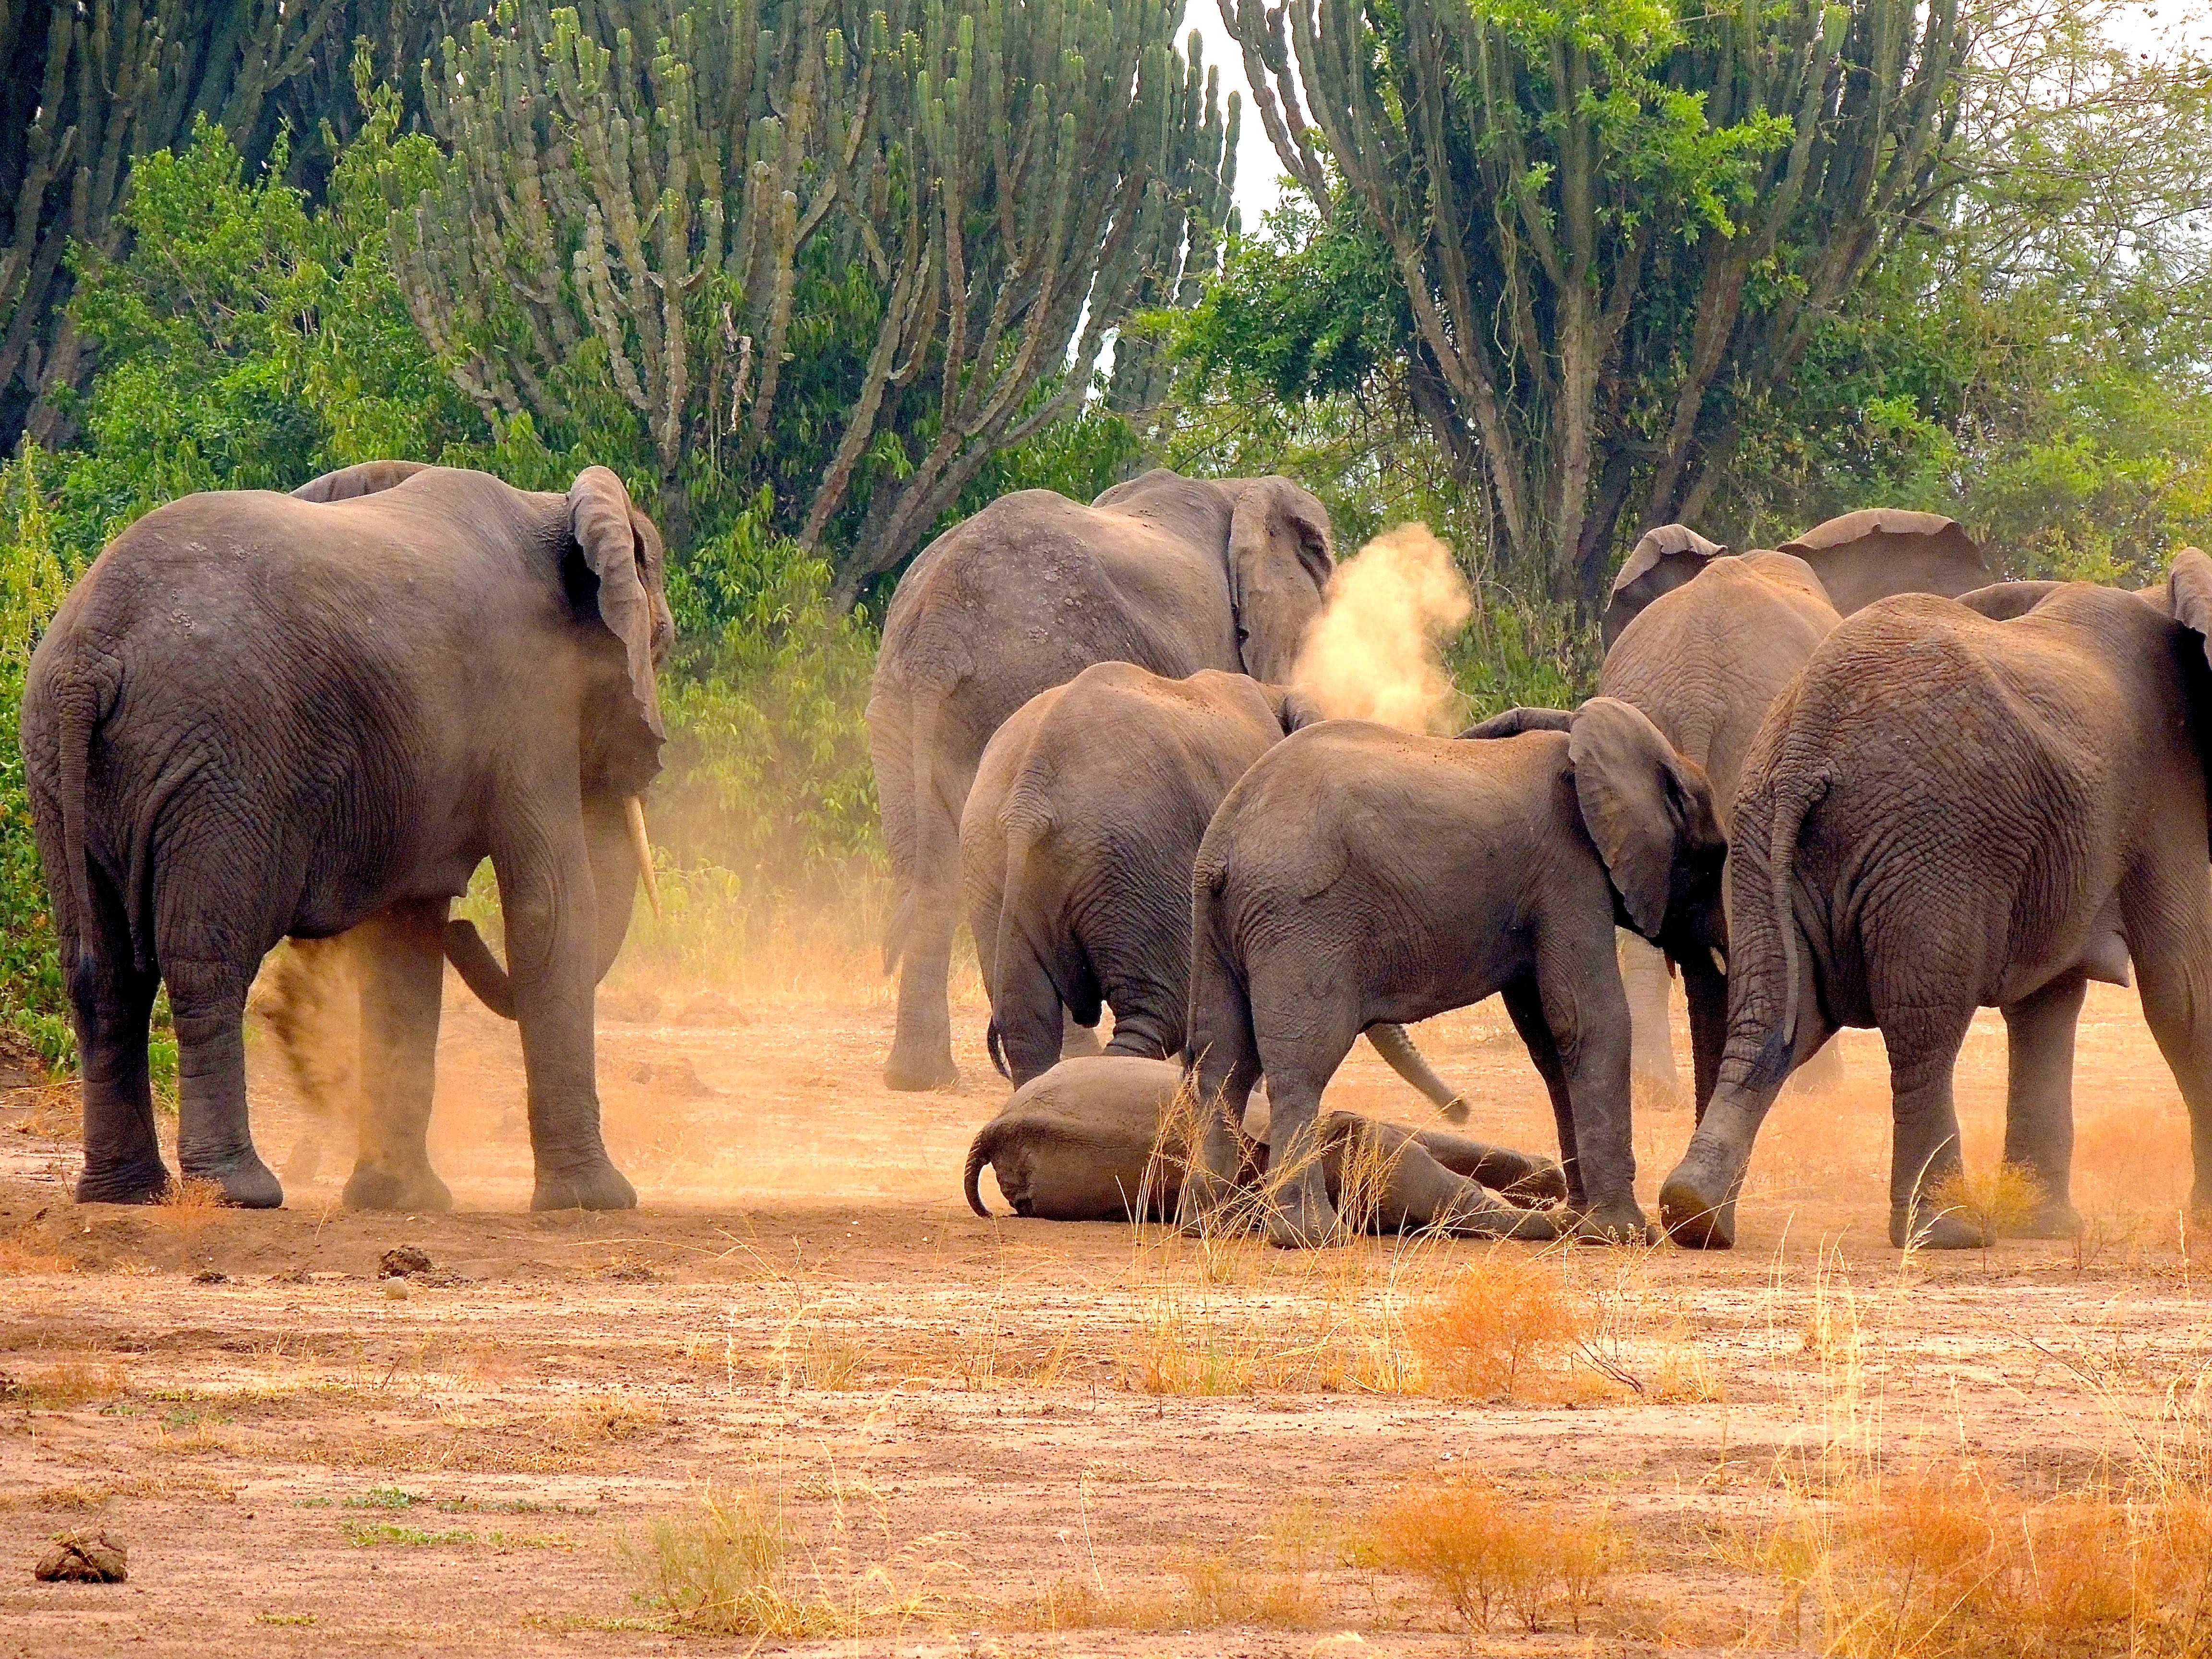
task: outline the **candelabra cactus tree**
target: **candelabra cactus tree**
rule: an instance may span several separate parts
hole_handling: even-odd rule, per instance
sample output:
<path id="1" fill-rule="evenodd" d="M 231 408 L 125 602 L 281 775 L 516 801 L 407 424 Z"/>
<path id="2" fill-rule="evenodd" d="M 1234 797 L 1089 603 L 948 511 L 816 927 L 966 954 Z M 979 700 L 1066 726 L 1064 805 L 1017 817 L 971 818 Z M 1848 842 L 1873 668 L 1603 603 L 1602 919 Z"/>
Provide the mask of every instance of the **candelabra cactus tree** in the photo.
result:
<path id="1" fill-rule="evenodd" d="M 662 520 L 680 543 L 701 487 L 774 485 L 780 521 L 833 552 L 843 595 L 910 554 L 986 458 L 1072 408 L 1086 392 L 1105 337 L 1137 305 L 1156 302 L 1217 258 L 1234 125 L 1199 65 L 1177 61 L 1171 0 L 586 0 L 574 8 L 508 0 L 447 47 L 425 103 L 450 161 L 439 187 L 394 218 L 395 263 L 416 319 L 471 396 L 495 417 L 522 415 L 570 434 L 594 428 L 612 391 L 638 434 L 636 461 L 658 476 Z M 795 358 L 836 356 L 835 374 Z"/>
<path id="2" fill-rule="evenodd" d="M 1877 251 L 1939 197 L 1966 35 L 1957 0 L 1793 0 L 1706 9 L 1656 0 L 1584 0 L 1545 11 L 1498 0 L 1218 0 L 1243 52 L 1262 121 L 1284 162 L 1325 212 L 1363 214 L 1381 234 L 1412 309 L 1414 379 L 1441 392 L 1421 404 L 1450 453 L 1477 456 L 1497 538 L 1525 571 L 1547 573 L 1556 597 L 1589 602 L 1602 590 L 1618 519 L 1640 488 L 1639 523 L 1696 516 L 1726 465 L 1760 390 L 1787 376 Z"/>

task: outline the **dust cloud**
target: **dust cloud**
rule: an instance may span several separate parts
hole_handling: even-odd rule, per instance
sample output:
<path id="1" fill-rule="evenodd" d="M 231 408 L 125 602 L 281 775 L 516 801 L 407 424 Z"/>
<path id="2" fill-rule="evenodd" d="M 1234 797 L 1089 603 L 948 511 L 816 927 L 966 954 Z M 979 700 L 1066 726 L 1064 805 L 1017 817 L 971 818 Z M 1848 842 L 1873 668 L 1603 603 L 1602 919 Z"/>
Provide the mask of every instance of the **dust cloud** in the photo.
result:
<path id="1" fill-rule="evenodd" d="M 1448 732 L 1458 725 L 1458 696 L 1442 660 L 1442 645 L 1472 614 L 1472 596 L 1445 544 L 1424 524 L 1409 522 L 1380 534 L 1336 569 L 1323 609 L 1309 629 L 1294 670 L 1293 684 L 1316 701 L 1328 717 L 1366 720 L 1413 732 Z"/>

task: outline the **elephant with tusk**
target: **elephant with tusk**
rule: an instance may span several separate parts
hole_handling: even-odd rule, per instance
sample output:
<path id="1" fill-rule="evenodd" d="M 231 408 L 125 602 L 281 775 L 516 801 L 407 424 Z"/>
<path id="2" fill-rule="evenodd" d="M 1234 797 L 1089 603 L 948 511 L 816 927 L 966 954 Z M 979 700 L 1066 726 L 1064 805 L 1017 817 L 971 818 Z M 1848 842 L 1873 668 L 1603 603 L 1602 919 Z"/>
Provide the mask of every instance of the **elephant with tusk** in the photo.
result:
<path id="1" fill-rule="evenodd" d="M 21 726 L 29 794 L 84 1066 L 85 1164 L 76 1193 L 82 1201 L 149 1201 L 170 1186 L 155 1136 L 147 1066 L 149 1012 L 166 984 L 180 1050 L 179 1165 L 240 1206 L 276 1206 L 283 1189 L 254 1147 L 248 1120 L 240 1018 L 257 964 L 281 939 L 346 936 L 361 983 L 360 1156 L 344 1195 L 354 1207 L 434 1209 L 451 1204 L 425 1146 L 444 961 L 521 1030 L 538 1208 L 630 1206 L 636 1194 L 605 1152 L 594 1071 L 593 989 L 622 948 L 641 876 L 655 899 L 641 793 L 659 770 L 664 734 L 656 678 L 673 638 L 660 536 L 610 470 L 586 468 L 564 494 L 522 492 L 481 472 L 375 461 L 325 476 L 287 496 L 258 490 L 193 495 L 150 513 L 118 537 L 69 595 L 34 655 Z M 486 857 L 499 878 L 508 959 L 505 966 L 448 908 Z"/>
<path id="2" fill-rule="evenodd" d="M 987 1166 L 1017 1215 L 1058 1220 L 1168 1219 L 1176 1212 L 1187 1156 L 1182 1146 L 1195 1120 L 1180 1066 L 1173 1062 L 1109 1054 L 1067 1059 L 1025 1084 L 974 1139 L 963 1172 L 963 1190 L 973 1211 L 989 1216 L 978 1182 Z M 1558 1164 L 1439 1130 L 1412 1130 L 1344 1112 L 1330 1112 L 1321 1121 L 1321 1161 L 1329 1197 L 1340 1208 L 1362 1208 L 1366 1226 L 1386 1233 L 1430 1229 L 1462 1235 L 1550 1240 L 1558 1231 L 1553 1218 L 1527 1206 L 1565 1196 L 1565 1179 Z M 1263 1114 L 1254 1110 L 1239 1127 L 1239 1186 L 1250 1192 L 1266 1182 L 1272 1155 Z M 1485 1188 L 1500 1190 L 1516 1202 L 1499 1203 Z"/>

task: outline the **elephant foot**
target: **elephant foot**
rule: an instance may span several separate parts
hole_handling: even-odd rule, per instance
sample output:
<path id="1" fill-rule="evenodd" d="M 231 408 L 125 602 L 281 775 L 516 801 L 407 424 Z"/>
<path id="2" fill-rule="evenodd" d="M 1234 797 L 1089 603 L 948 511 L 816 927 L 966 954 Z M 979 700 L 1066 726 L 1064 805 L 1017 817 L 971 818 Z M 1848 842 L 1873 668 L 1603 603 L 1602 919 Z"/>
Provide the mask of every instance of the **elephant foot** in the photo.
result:
<path id="1" fill-rule="evenodd" d="M 1556 1163 L 1533 1160 L 1528 1171 L 1499 1189 L 1503 1196 L 1517 1204 L 1527 1205 L 1565 1201 L 1570 1194 L 1564 1169 Z"/>
<path id="2" fill-rule="evenodd" d="M 1724 1195 L 1728 1183 L 1705 1172 L 1692 1169 L 1686 1162 L 1670 1176 L 1662 1189 L 1659 1200 L 1662 1223 L 1668 1237 L 1683 1248 L 1706 1249 L 1732 1248 L 1735 1242 L 1735 1198 Z"/>
<path id="3" fill-rule="evenodd" d="M 2062 1199 L 2042 1203 L 2020 1224 L 2004 1230 L 2005 1235 L 2025 1239 L 2067 1240 L 2076 1237 L 2082 1229 L 2082 1218 L 2071 1204 Z"/>
<path id="4" fill-rule="evenodd" d="M 1984 1249 L 1995 1241 L 1980 1225 L 1953 1212 L 1936 1210 L 1923 1204 L 1917 1226 L 1907 1207 L 1893 1206 L 1889 1230 L 1892 1246 L 1898 1249 Z"/>
<path id="5" fill-rule="evenodd" d="M 453 1209 L 453 1198 L 447 1185 L 426 1165 L 419 1170 L 401 1173 L 363 1164 L 356 1168 L 344 1188 L 342 1200 L 346 1209 L 413 1213 L 442 1213 Z"/>
<path id="6" fill-rule="evenodd" d="M 611 1163 L 602 1157 L 598 1161 L 559 1170 L 539 1169 L 531 1206 L 533 1211 L 575 1209 L 607 1210 L 635 1208 L 637 1201 L 635 1188 Z"/>
<path id="7" fill-rule="evenodd" d="M 1304 1194 L 1293 1191 L 1283 1193 L 1267 1212 L 1266 1231 L 1268 1243 L 1279 1249 L 1299 1249 L 1326 1247 L 1340 1243 L 1340 1217 L 1324 1195 L 1317 1200 Z"/>
<path id="8" fill-rule="evenodd" d="M 283 1180 L 302 1185 L 313 1180 L 319 1167 L 322 1151 L 322 1137 L 317 1129 L 311 1127 L 296 1142 L 284 1161 L 282 1169 Z"/>
<path id="9" fill-rule="evenodd" d="M 1608 1244 L 1639 1244 L 1656 1242 L 1645 1214 L 1632 1198 L 1614 1202 L 1592 1206 L 1574 1214 L 1560 1235 L 1582 1243 Z"/>
<path id="10" fill-rule="evenodd" d="M 151 1205 L 161 1201 L 171 1189 L 172 1178 L 166 1166 L 157 1158 L 149 1163 L 137 1163 L 98 1168 L 88 1164 L 80 1176 L 75 1189 L 75 1200 L 79 1203 Z"/>
<path id="11" fill-rule="evenodd" d="M 1184 1176 L 1177 1197 L 1173 1223 L 1179 1232 L 1193 1237 L 1214 1236 L 1237 1230 L 1233 1225 L 1240 1203 L 1245 1197 L 1234 1184 L 1201 1167 L 1194 1167 Z"/>
<path id="12" fill-rule="evenodd" d="M 894 1091 L 914 1092 L 957 1089 L 961 1077 L 952 1060 L 948 1042 L 939 1054 L 920 1057 L 896 1047 L 883 1070 L 884 1086 Z"/>
<path id="13" fill-rule="evenodd" d="M 1446 1229 L 1454 1233 L 1523 1242 L 1540 1243 L 1554 1241 L 1560 1237 L 1559 1219 L 1548 1212 L 1514 1208 L 1504 1205 L 1490 1205 L 1451 1221 Z"/>
<path id="14" fill-rule="evenodd" d="M 227 1164 L 212 1166 L 187 1162 L 181 1170 L 185 1179 L 210 1182 L 221 1189 L 223 1203 L 230 1206 L 250 1209 L 271 1209 L 282 1206 L 283 1194 L 279 1180 L 254 1152 L 248 1150 L 244 1155 Z"/>

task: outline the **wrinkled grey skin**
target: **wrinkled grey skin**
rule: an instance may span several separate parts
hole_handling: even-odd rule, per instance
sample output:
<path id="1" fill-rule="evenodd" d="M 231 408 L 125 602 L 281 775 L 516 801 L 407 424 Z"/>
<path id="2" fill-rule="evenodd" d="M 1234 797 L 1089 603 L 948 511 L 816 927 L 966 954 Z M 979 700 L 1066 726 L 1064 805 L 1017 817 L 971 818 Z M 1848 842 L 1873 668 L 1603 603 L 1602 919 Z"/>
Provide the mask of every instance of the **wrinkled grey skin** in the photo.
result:
<path id="1" fill-rule="evenodd" d="M 1621 567 L 1601 623 L 1607 652 L 1596 690 L 1641 708 L 1675 747 L 1705 769 L 1723 831 L 1732 821 L 1742 763 L 1766 710 L 1841 617 L 1881 597 L 1911 592 L 1956 595 L 1995 580 L 1979 550 L 1956 522 L 1936 514 L 1869 508 L 1826 521 L 1776 551 L 1753 551 L 1736 557 L 1681 525 L 1663 526 L 1646 533 Z M 1674 1071 L 1662 961 L 1630 943 L 1621 953 L 1632 1007 L 1637 1010 L 1635 1069 L 1672 1091 Z M 1680 963 L 1692 1035 L 1693 1103 L 1701 1109 L 1712 1088 L 1725 1008 L 1725 975 L 1709 957 Z M 1836 1068 L 1832 1047 L 1823 1053 L 1827 1072 Z"/>
<path id="2" fill-rule="evenodd" d="M 1235 1122 L 1263 1071 L 1274 1108 L 1278 1157 L 1292 1172 L 1277 1184 L 1268 1236 L 1286 1247 L 1328 1242 L 1336 1218 L 1310 1156 L 1322 1092 L 1358 1032 L 1381 1021 L 1413 1022 L 1499 992 L 1551 1094 L 1578 1231 L 1588 1237 L 1643 1238 L 1646 1222 L 1635 1198 L 1629 1115 L 1629 1018 L 1613 952 L 1617 919 L 1682 956 L 1716 938 L 1723 842 L 1701 769 L 1673 750 L 1645 717 L 1621 701 L 1599 697 L 1575 714 L 1518 710 L 1474 728 L 1483 740 L 1428 738 L 1353 721 L 1329 721 L 1285 738 L 1234 786 L 1206 834 L 1194 872 L 1191 1010 L 1185 1058 L 1206 1109 L 1201 1164 L 1182 1190 L 1182 1221 L 1198 1225 L 1229 1196 L 1236 1174 Z"/>
<path id="3" fill-rule="evenodd" d="M 1167 1219 L 1176 1213 L 1183 1177 L 1175 1119 L 1182 1068 L 1173 1062 L 1109 1054 L 1066 1060 L 1024 1085 L 973 1140 L 963 1177 L 966 1197 L 976 1214 L 989 1215 L 977 1183 L 987 1164 L 1017 1215 L 1055 1220 Z M 1369 1160 L 1382 1178 L 1366 1221 L 1374 1231 L 1390 1232 L 1429 1229 L 1455 1234 L 1547 1240 L 1557 1233 L 1552 1218 L 1491 1199 L 1485 1186 L 1505 1191 L 1523 1203 L 1565 1196 L 1565 1176 L 1555 1164 L 1443 1132 L 1415 1130 L 1333 1111 L 1320 1120 L 1321 1168 L 1331 1203 L 1340 1203 L 1346 1159 Z M 1267 1127 L 1249 1121 L 1240 1133 L 1240 1186 L 1251 1188 L 1264 1181 L 1270 1162 Z"/>
<path id="4" fill-rule="evenodd" d="M 1177 680 L 1115 661 L 1096 665 L 1025 703 L 990 739 L 969 794 L 961 828 L 963 890 L 993 1014 L 989 1036 L 994 1057 L 1018 1086 L 1052 1067 L 1066 1054 L 1066 1032 L 1097 1024 L 1103 1003 L 1115 1017 L 1108 1053 L 1161 1059 L 1182 1049 L 1188 999 L 1191 869 L 1214 808 L 1255 759 L 1318 714 L 1298 693 L 1212 669 Z M 1456 1122 L 1467 1117 L 1467 1103 L 1428 1066 L 1401 1028 L 1391 1024 L 1369 1033 L 1376 1051 Z"/>
<path id="5" fill-rule="evenodd" d="M 1981 1243 L 1977 1229 L 1929 1203 L 1928 1192 L 1960 1166 L 1952 1080 L 1956 1055 L 1978 1006 L 2006 1010 L 2016 1068 L 2026 1048 L 2070 1058 L 2073 1023 L 2087 978 L 2124 983 L 2132 958 L 2146 1018 L 2190 1107 L 2199 1207 L 2212 1200 L 2212 885 L 2209 885 L 2204 755 L 2212 684 L 2204 638 L 2212 627 L 2212 560 L 2190 549 L 2174 561 L 2166 605 L 2092 585 L 2003 585 L 1954 601 L 1899 598 L 1870 607 L 1830 635 L 1771 713 L 1745 766 L 1728 875 L 1732 969 L 1723 1056 L 1711 1104 L 1660 1200 L 1668 1231 L 1684 1244 L 1724 1248 L 1735 1239 L 1735 1203 L 1758 1127 L 1788 1070 L 1840 1024 L 1881 1029 L 1891 1063 L 1893 1096 L 1891 1238 L 1954 1248 Z M 2016 1069 L 2007 1150 L 2063 1199 L 2070 1175 L 2071 1121 L 2063 1096 L 2022 1097 Z"/>
<path id="6" fill-rule="evenodd" d="M 1285 682 L 1334 565 L 1327 513 L 1314 496 L 1282 477 L 1194 481 L 1158 469 L 1106 491 L 1088 507 L 1042 489 L 1005 496 L 932 543 L 901 582 L 888 611 L 868 711 L 872 757 L 897 903 L 886 941 L 886 969 L 901 972 L 897 1030 L 884 1081 L 893 1089 L 928 1089 L 954 1082 L 945 978 L 960 896 L 958 823 L 981 757 L 993 732 L 1033 696 L 1104 660 L 1129 661 L 1174 679 L 1208 668 Z"/>
<path id="7" fill-rule="evenodd" d="M 451 1204 L 425 1151 L 444 956 L 451 951 L 486 1000 L 520 1020 L 540 1207 L 627 1207 L 635 1194 L 605 1154 L 593 1073 L 592 988 L 624 938 L 637 875 L 623 805 L 658 773 L 663 735 L 654 675 L 672 637 L 659 535 L 606 469 L 587 468 L 567 495 L 521 493 L 483 473 L 375 462 L 317 479 L 295 495 L 233 491 L 192 495 L 151 513 L 116 538 L 68 598 L 33 659 L 22 713 L 30 796 L 83 1060 L 86 1163 L 76 1192 L 83 1201 L 149 1201 L 170 1184 L 156 1143 L 147 1067 L 148 1016 L 166 983 L 179 1045 L 181 1173 L 218 1183 L 231 1203 L 273 1206 L 283 1194 L 250 1138 L 240 1026 L 246 990 L 263 957 L 279 939 L 349 934 L 362 966 L 362 1146 L 345 1200 L 356 1206 L 428 1210 Z M 487 856 L 499 876 L 510 962 L 503 974 L 471 929 L 448 927 L 447 907 Z"/>

